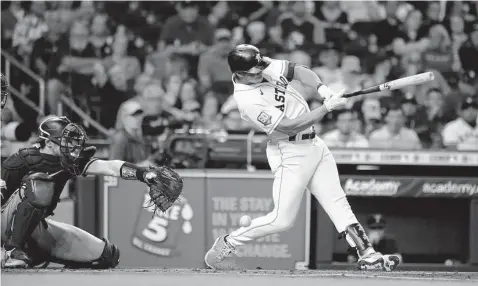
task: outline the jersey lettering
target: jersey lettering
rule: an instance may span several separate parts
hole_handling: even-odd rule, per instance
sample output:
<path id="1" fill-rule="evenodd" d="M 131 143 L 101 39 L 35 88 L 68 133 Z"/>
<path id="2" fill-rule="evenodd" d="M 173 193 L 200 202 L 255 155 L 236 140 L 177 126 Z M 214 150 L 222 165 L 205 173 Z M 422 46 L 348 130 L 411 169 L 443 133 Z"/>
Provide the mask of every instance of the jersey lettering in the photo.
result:
<path id="1" fill-rule="evenodd" d="M 279 102 L 284 103 L 285 101 L 285 96 L 284 98 L 285 92 L 284 90 L 280 90 L 280 89 L 276 87 L 274 90 L 275 100 Z"/>
<path id="2" fill-rule="evenodd" d="M 281 75 L 280 78 L 279 76 L 280 81 L 276 81 L 276 85 L 277 85 L 285 89 L 287 89 L 287 87 L 289 83 L 288 81 L 285 77 Z"/>
<path id="3" fill-rule="evenodd" d="M 277 108 L 282 111 L 284 111 L 285 106 L 283 103 L 282 105 L 274 106 Z"/>

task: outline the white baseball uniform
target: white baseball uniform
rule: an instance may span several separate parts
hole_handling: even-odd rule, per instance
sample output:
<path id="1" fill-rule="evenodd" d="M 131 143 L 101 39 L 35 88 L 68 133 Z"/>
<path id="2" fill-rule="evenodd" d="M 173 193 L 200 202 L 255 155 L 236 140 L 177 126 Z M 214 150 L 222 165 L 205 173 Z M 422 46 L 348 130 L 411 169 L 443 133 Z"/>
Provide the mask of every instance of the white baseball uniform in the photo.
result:
<path id="1" fill-rule="evenodd" d="M 271 234 L 286 230 L 292 226 L 299 208 L 306 187 L 317 199 L 329 216 L 339 233 L 344 231 L 347 226 L 358 222 L 350 207 L 340 183 L 336 162 L 324 142 L 318 137 L 302 140 L 302 135 L 312 133 L 314 128 L 309 128 L 298 134 L 295 141 L 289 141 L 288 135 L 275 130 L 279 123 L 285 116 L 290 119 L 295 118 L 310 111 L 308 105 L 302 96 L 289 83 L 294 73 L 294 64 L 281 60 L 272 60 L 271 64 L 263 71 L 265 80 L 261 83 L 246 85 L 234 82 L 234 96 L 243 119 L 258 126 L 270 136 L 266 152 L 269 164 L 274 175 L 273 190 L 274 210 L 265 216 L 254 219 L 250 226 L 241 228 L 231 233 L 228 238 L 228 242 L 237 246 L 249 241 Z"/>

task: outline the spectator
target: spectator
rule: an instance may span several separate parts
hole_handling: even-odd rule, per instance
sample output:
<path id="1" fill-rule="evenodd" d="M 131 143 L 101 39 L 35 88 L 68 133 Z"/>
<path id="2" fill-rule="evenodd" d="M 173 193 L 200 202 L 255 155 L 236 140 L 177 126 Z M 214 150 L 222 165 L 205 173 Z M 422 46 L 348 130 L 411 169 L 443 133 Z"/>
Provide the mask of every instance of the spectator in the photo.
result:
<path id="1" fill-rule="evenodd" d="M 385 57 L 377 58 L 376 59 L 375 63 L 374 61 L 373 71 L 371 77 L 371 84 L 374 85 L 380 84 L 390 80 L 390 74 L 392 70 L 393 66 L 392 61 L 389 57 Z"/>
<path id="2" fill-rule="evenodd" d="M 286 49 L 291 50 L 312 44 L 320 44 L 325 42 L 325 36 L 319 20 L 308 12 L 306 8 L 306 3 L 303 1 L 297 1 L 292 4 L 292 13 L 284 13 L 278 20 L 278 24 L 280 28 L 282 41 L 285 45 Z"/>
<path id="3" fill-rule="evenodd" d="M 1 29 L 2 45 L 2 49 L 9 49 L 12 45 L 12 40 L 16 24 L 24 17 L 25 11 L 22 6 L 22 2 L 16 1 L 11 1 L 7 9 L 3 9 L 4 7 L 2 4 L 1 21 Z M 6 5 L 5 3 L 1 3 Z"/>
<path id="4" fill-rule="evenodd" d="M 396 37 L 399 32 L 399 22 L 397 18 L 396 14 L 398 7 L 398 1 L 387 1 L 384 3 L 385 7 L 386 16 L 384 20 L 379 21 L 374 25 L 373 29 L 375 34 L 377 38 L 377 45 L 381 48 L 387 50 L 391 49 L 388 47 L 391 46 Z"/>
<path id="5" fill-rule="evenodd" d="M 433 141 L 433 134 L 430 133 L 435 131 L 431 129 L 429 124 L 425 107 L 418 104 L 415 98 L 412 94 L 406 93 L 401 100 L 401 104 L 402 108 L 405 118 L 405 127 L 412 129 L 416 132 L 424 148 L 428 148 L 432 145 Z"/>
<path id="6" fill-rule="evenodd" d="M 450 38 L 452 43 L 452 47 L 454 62 L 456 66 L 456 70 L 461 69 L 461 64 L 459 60 L 459 50 L 462 45 L 467 41 L 469 37 L 465 31 L 465 24 L 464 20 L 460 17 L 456 16 L 452 16 L 450 19 L 450 24 L 449 28 L 450 34 Z"/>
<path id="7" fill-rule="evenodd" d="M 183 84 L 183 79 L 178 75 L 171 75 L 162 87 L 165 91 L 164 100 L 163 98 L 164 104 L 168 104 L 168 107 L 174 107 L 178 108 L 180 103 L 179 95 L 180 95 L 181 88 Z"/>
<path id="8" fill-rule="evenodd" d="M 252 45 L 256 46 L 258 49 L 262 49 L 265 55 L 265 49 L 267 46 L 267 39 L 266 41 L 267 32 L 265 24 L 262 22 L 257 21 L 255 22 L 251 22 L 246 28 L 246 37 L 248 40 L 247 42 Z"/>
<path id="9" fill-rule="evenodd" d="M 258 21 L 255 21 L 248 24 L 245 30 L 246 32 L 245 39 L 246 37 L 246 42 L 255 46 L 263 53 L 266 54 L 270 52 L 276 52 L 281 50 L 280 45 L 270 40 L 267 33 L 267 29 L 266 25 L 262 22 Z"/>
<path id="10" fill-rule="evenodd" d="M 154 83 L 154 80 L 146 74 L 142 74 L 137 77 L 135 82 L 134 89 L 135 93 L 133 97 L 123 102 L 120 106 L 117 114 L 116 121 L 114 129 L 119 130 L 123 128 L 125 115 L 131 114 L 137 110 L 135 109 L 141 109 L 140 102 L 140 98 L 144 91 L 147 86 L 154 85 L 159 85 L 159 83 Z"/>
<path id="11" fill-rule="evenodd" d="M 95 54 L 97 58 L 104 58 L 107 56 L 111 55 L 112 51 L 112 46 L 114 39 L 112 35 L 108 26 L 108 16 L 105 14 L 97 14 L 92 18 L 91 28 L 91 32 L 90 41 L 95 50 Z"/>
<path id="12" fill-rule="evenodd" d="M 393 149 L 416 150 L 421 149 L 421 144 L 418 136 L 414 130 L 405 127 L 405 122 L 404 113 L 400 106 L 396 105 L 392 105 L 386 112 L 384 116 L 385 126 L 379 129 L 374 131 L 370 134 L 369 141 L 370 147 L 376 148 L 387 149 L 385 148 Z"/>
<path id="13" fill-rule="evenodd" d="M 203 90 L 207 92 L 204 99 L 205 105 L 209 108 L 203 108 L 203 115 L 206 122 L 209 123 L 214 120 L 220 108 L 224 103 L 232 92 L 233 90 L 233 86 L 231 82 L 232 75 L 227 62 L 227 56 L 232 47 L 231 46 L 231 34 L 229 30 L 223 29 L 217 29 L 215 35 L 216 44 L 208 51 L 202 54 L 199 59 L 198 72 L 198 76 Z M 216 108 L 209 109 L 214 106 Z"/>
<path id="14" fill-rule="evenodd" d="M 63 33 L 67 33 L 69 28 L 74 21 L 78 21 L 81 20 L 80 13 L 81 9 L 73 9 L 75 8 L 73 7 L 78 8 L 78 5 L 74 5 L 73 1 L 57 1 L 59 2 L 55 2 L 56 6 L 57 7 L 51 7 L 51 9 L 57 12 L 60 16 L 62 24 L 63 32 Z M 83 24 L 87 25 L 90 24 L 86 22 Z M 48 3 L 51 4 L 51 2 Z"/>
<path id="15" fill-rule="evenodd" d="M 449 1 L 446 3 L 446 7 L 445 18 L 449 18 L 453 16 L 457 16 L 461 17 L 466 21 L 473 21 L 477 20 L 476 13 L 477 13 L 476 8 L 474 10 L 473 8 L 470 4 L 475 1 L 468 2 L 470 1 Z"/>
<path id="16" fill-rule="evenodd" d="M 94 66 L 98 61 L 94 52 L 94 48 L 89 41 L 89 28 L 80 22 L 74 22 L 71 26 L 67 40 L 60 44 L 59 48 L 52 60 L 51 71 L 51 76 L 47 85 L 47 105 L 51 114 L 57 114 L 57 105 L 63 92 L 67 91 L 71 92 L 75 99 L 85 98 L 92 89 L 91 82 Z M 87 108 L 87 106 L 82 107 Z"/>
<path id="17" fill-rule="evenodd" d="M 158 50 L 163 51 L 167 43 L 174 43 L 178 52 L 186 53 L 196 55 L 205 50 L 206 46 L 210 46 L 213 41 L 213 28 L 206 19 L 199 15 L 199 11 L 198 2 L 194 1 L 181 1 L 176 4 L 176 7 L 178 14 L 167 20 L 162 30 Z"/>
<path id="18" fill-rule="evenodd" d="M 355 91 L 361 89 L 366 79 L 362 71 L 359 57 L 348 55 L 343 57 L 341 65 L 341 72 L 340 81 L 332 83 L 328 86 L 333 90 L 338 91 L 345 89 L 350 92 Z M 352 104 L 359 99 L 354 97 L 351 101 L 350 99 L 348 103 Z"/>
<path id="19" fill-rule="evenodd" d="M 452 44 L 449 36 L 445 28 L 441 25 L 435 25 L 430 28 L 428 37 L 429 43 L 426 49 L 422 55 L 423 65 L 423 69 L 428 70 L 437 70 L 443 74 L 447 74 L 453 72 L 454 60 L 452 48 Z"/>
<path id="20" fill-rule="evenodd" d="M 316 12 L 317 18 L 320 22 L 320 25 L 323 27 L 325 35 L 325 42 L 332 42 L 339 45 L 344 43 L 347 37 L 346 33 L 350 28 L 347 13 L 343 11 L 341 5 L 340 1 L 324 1 Z"/>
<path id="21" fill-rule="evenodd" d="M 33 47 L 31 57 L 31 69 L 38 74 L 44 78 L 48 79 L 52 73 L 55 74 L 55 71 L 52 71 L 50 65 L 52 59 L 55 55 L 60 47 L 60 37 L 62 36 L 63 28 L 61 17 L 57 11 L 47 13 L 45 17 L 48 28 L 48 32 L 40 38 L 33 43 Z"/>
<path id="22" fill-rule="evenodd" d="M 358 22 L 372 22 L 381 20 L 380 13 L 380 9 L 378 1 L 372 0 L 367 0 L 363 1 L 341 1 L 340 3 L 344 12 L 347 14 L 348 23 L 352 24 Z"/>
<path id="23" fill-rule="evenodd" d="M 341 110 L 337 110 L 335 117 L 336 117 L 336 129 L 328 132 L 323 135 L 323 139 L 329 147 L 350 148 L 367 148 L 369 144 L 365 137 L 354 130 L 354 126 L 356 121 L 358 120 L 356 112 L 349 109 L 343 109 Z"/>
<path id="24" fill-rule="evenodd" d="M 193 117 L 193 122 L 200 121 L 201 111 L 201 106 L 198 100 L 197 88 L 197 84 L 194 80 L 189 80 L 182 84 L 179 97 L 180 101 L 180 107 L 183 112 L 188 113 Z M 198 122 L 199 124 L 202 122 Z"/>
<path id="25" fill-rule="evenodd" d="M 421 25 L 419 29 L 418 30 L 418 37 L 425 37 L 429 35 L 430 29 L 432 27 L 438 24 L 442 24 L 441 17 L 441 6 L 440 1 L 431 1 L 426 4 L 428 5 L 427 6 L 425 16 Z"/>
<path id="26" fill-rule="evenodd" d="M 379 214 L 372 214 L 367 217 L 365 226 L 365 230 L 375 250 L 382 253 L 398 253 L 398 246 L 396 240 L 387 233 L 386 221 L 383 215 Z M 357 261 L 357 253 L 355 249 L 349 248 L 348 253 L 348 262 L 353 263 Z"/>
<path id="27" fill-rule="evenodd" d="M 444 127 L 442 135 L 445 146 L 450 149 L 454 149 L 464 151 L 478 151 L 478 102 L 476 98 L 470 96 L 465 99 L 461 106 L 460 117 L 455 120 L 450 122 Z"/>
<path id="28" fill-rule="evenodd" d="M 319 49 L 319 55 L 318 59 L 320 64 L 320 66 L 312 69 L 321 79 L 325 85 L 330 85 L 341 80 L 341 70 L 339 66 L 340 62 L 340 54 L 336 47 L 332 43 L 328 43 L 323 46 L 323 48 Z"/>
<path id="29" fill-rule="evenodd" d="M 126 34 L 117 32 L 114 37 L 114 41 L 111 47 L 112 51 L 111 55 L 105 58 L 102 63 L 110 77 L 114 86 L 118 90 L 125 91 L 133 86 L 135 78 L 141 73 L 141 69 L 139 61 L 137 58 L 128 55 L 128 46 L 129 42 Z M 121 32 L 121 29 L 117 30 Z"/>
<path id="30" fill-rule="evenodd" d="M 382 115 L 382 111 L 381 104 L 379 100 L 375 98 L 368 97 L 363 100 L 360 106 L 360 117 L 362 122 L 361 127 L 362 125 L 362 135 L 363 133 L 367 139 L 370 134 L 374 131 L 378 129 L 382 126 L 381 121 Z"/>
<path id="31" fill-rule="evenodd" d="M 471 26 L 469 33 L 470 39 L 463 44 L 459 50 L 459 55 L 461 66 L 464 70 L 466 72 L 471 75 L 472 78 L 476 78 L 476 75 L 478 75 L 478 61 L 470 59 L 478 59 L 478 21 Z"/>
<path id="32" fill-rule="evenodd" d="M 429 137 L 424 137 L 423 141 L 425 147 L 436 149 L 437 148 L 442 148 L 443 144 L 441 135 L 444 125 L 455 115 L 453 114 L 446 114 L 446 110 L 445 107 L 447 107 L 454 113 L 455 106 L 445 106 L 445 97 L 442 92 L 438 89 L 434 88 L 435 89 L 430 89 L 426 95 L 426 98 L 424 102 L 425 109 L 427 117 Z"/>
<path id="33" fill-rule="evenodd" d="M 416 52 L 421 53 L 427 48 L 428 44 L 428 40 L 422 36 L 418 35 L 418 30 L 422 23 L 422 13 L 418 10 L 412 10 L 408 12 L 405 21 L 399 32 L 397 37 L 393 42 L 393 50 L 396 55 L 402 56 L 402 55 Z"/>
<path id="34" fill-rule="evenodd" d="M 112 139 L 112 143 L 110 149 L 109 157 L 119 160 L 125 160 L 147 166 L 153 163 L 151 155 L 157 147 L 155 144 L 157 138 L 151 138 L 151 136 L 145 136 L 152 130 L 146 127 L 147 131 L 143 127 L 145 116 L 155 117 L 162 114 L 165 106 L 162 101 L 164 97 L 164 92 L 159 86 L 151 85 L 144 89 L 143 93 L 137 98 L 138 106 L 133 100 L 124 105 L 120 119 L 122 122 L 116 124 L 120 129 L 115 134 Z M 155 131 L 158 136 L 168 133 L 165 120 L 159 120 Z M 161 118 L 165 118 L 165 115 L 161 115 Z"/>
<path id="35" fill-rule="evenodd" d="M 33 48 L 33 44 L 37 39 L 41 38 L 48 29 L 47 25 L 44 19 L 44 15 L 46 8 L 46 4 L 42 1 L 32 1 L 30 6 L 24 17 L 16 23 L 12 38 L 12 45 L 15 50 L 17 55 L 21 58 L 29 65 L 28 61 L 30 57 Z"/>
<path id="36" fill-rule="evenodd" d="M 240 16 L 230 7 L 230 3 L 226 1 L 218 1 L 211 9 L 211 11 L 208 16 L 208 20 L 211 26 L 215 28 L 225 28 L 232 31 L 235 28 L 241 24 L 243 24 L 248 20 L 244 19 L 240 20 Z"/>
<path id="37" fill-rule="evenodd" d="M 238 109 L 232 109 L 223 114 L 223 128 L 230 133 L 245 131 L 249 131 L 250 129 L 244 122 L 241 117 L 240 113 Z"/>

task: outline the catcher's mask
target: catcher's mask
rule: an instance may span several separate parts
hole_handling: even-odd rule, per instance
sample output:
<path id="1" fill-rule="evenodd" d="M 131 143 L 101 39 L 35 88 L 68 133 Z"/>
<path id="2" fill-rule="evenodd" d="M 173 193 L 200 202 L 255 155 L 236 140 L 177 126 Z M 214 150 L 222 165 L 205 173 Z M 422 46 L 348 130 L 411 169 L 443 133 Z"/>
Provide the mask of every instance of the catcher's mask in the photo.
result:
<path id="1" fill-rule="evenodd" d="M 3 109 L 7 101 L 8 97 L 9 91 L 8 92 L 9 85 L 8 81 L 4 75 L 0 73 L 1 77 L 1 99 L 0 104 L 1 102 L 1 109 Z"/>
<path id="2" fill-rule="evenodd" d="M 79 125 L 75 123 L 71 123 L 66 117 L 59 117 L 55 116 L 45 120 L 40 125 L 40 138 L 42 139 L 49 140 L 60 147 L 60 158 L 62 166 L 71 174 L 78 175 L 83 171 L 79 168 L 80 162 L 83 157 L 83 153 L 87 139 L 88 139 L 85 130 Z"/>

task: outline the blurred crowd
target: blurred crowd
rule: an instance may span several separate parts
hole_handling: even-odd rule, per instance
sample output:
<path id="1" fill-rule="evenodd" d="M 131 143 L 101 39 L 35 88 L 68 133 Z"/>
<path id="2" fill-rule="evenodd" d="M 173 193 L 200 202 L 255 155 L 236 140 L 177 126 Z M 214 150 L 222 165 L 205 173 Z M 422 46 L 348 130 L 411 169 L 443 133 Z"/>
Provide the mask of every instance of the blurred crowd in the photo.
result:
<path id="1" fill-rule="evenodd" d="M 439 149 L 478 150 L 478 16 L 478 1 L 321 1 L 253 1 L 241 2 L 207 1 L 176 2 L 160 1 L 100 1 L 28 2 L 2 1 L 2 48 L 46 80 L 46 108 L 48 113 L 69 112 L 58 104 L 61 95 L 69 97 L 85 112 L 104 126 L 114 140 L 111 152 L 118 158 L 144 160 L 160 145 L 160 139 L 176 129 L 192 128 L 233 132 L 248 132 L 252 127 L 244 124 L 231 96 L 233 88 L 226 57 L 232 46 L 241 43 L 253 44 L 269 57 L 283 59 L 308 66 L 332 89 L 353 91 L 393 79 L 426 71 L 434 71 L 435 81 L 430 84 L 354 98 L 347 108 L 333 113 L 315 127 L 330 147 L 401 149 Z M 25 77 L 12 75 L 12 84 L 34 101 L 38 92 Z M 298 82 L 292 82 L 293 86 L 303 93 L 313 109 L 322 104 L 315 91 L 307 89 Z M 15 111 L 28 121 L 32 110 L 22 112 L 22 106 L 18 104 Z M 11 120 L 7 111 L 1 120 Z"/>

